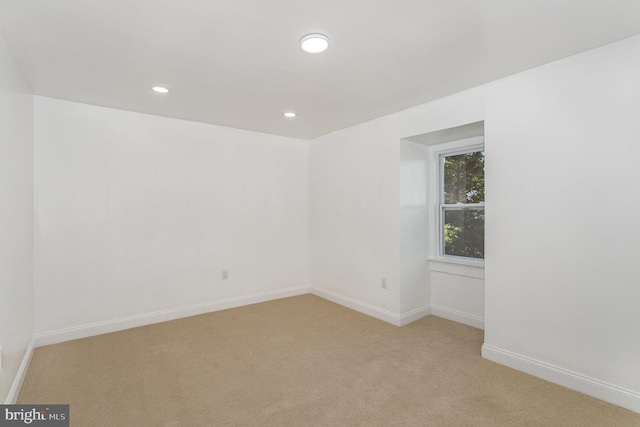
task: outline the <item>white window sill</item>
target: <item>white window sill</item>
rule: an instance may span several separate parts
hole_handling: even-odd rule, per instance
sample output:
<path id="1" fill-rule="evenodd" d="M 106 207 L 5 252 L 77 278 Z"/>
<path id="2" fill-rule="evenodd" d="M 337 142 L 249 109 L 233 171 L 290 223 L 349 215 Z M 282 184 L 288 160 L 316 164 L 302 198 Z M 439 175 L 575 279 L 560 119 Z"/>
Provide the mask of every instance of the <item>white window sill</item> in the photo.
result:
<path id="1" fill-rule="evenodd" d="M 432 271 L 455 275 L 480 279 L 484 279 L 484 260 L 470 260 L 445 257 L 428 258 L 429 270 Z"/>
<path id="2" fill-rule="evenodd" d="M 453 264 L 466 265 L 476 267 L 484 267 L 484 259 L 478 259 L 468 258 L 448 256 L 446 257 L 432 257 L 428 258 L 428 261 L 433 262 L 448 263 Z"/>

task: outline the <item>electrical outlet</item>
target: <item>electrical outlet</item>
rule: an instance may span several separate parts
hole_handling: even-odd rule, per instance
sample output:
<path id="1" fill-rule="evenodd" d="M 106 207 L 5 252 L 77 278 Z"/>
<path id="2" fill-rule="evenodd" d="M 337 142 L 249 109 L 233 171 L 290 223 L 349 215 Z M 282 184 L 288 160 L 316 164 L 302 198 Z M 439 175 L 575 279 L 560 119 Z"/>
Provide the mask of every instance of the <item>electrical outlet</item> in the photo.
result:
<path id="1" fill-rule="evenodd" d="M 223 269 L 221 273 L 221 276 L 222 280 L 226 280 L 229 279 L 229 270 L 227 269 Z"/>
<path id="2" fill-rule="evenodd" d="M 387 289 L 387 279 L 386 277 L 382 277 L 381 280 L 381 288 L 383 289 Z"/>

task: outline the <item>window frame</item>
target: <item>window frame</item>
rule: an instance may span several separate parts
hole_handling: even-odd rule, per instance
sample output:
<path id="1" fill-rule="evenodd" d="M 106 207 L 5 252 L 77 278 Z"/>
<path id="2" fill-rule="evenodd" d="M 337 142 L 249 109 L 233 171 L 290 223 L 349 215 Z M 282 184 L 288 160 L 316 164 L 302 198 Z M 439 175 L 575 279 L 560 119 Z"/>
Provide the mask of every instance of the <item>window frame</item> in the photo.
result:
<path id="1" fill-rule="evenodd" d="M 485 201 L 478 203 L 456 204 L 444 204 L 444 161 L 446 157 L 475 152 L 485 150 L 483 137 L 476 137 L 458 141 L 448 144 L 444 144 L 440 147 L 434 147 L 433 153 L 434 159 L 434 177 L 436 182 L 435 191 L 435 196 L 432 200 L 434 205 L 435 230 L 434 260 L 479 266 L 484 266 L 484 258 L 477 258 L 446 254 L 444 240 L 444 214 L 446 210 L 454 210 L 458 211 L 471 210 L 485 210 Z"/>

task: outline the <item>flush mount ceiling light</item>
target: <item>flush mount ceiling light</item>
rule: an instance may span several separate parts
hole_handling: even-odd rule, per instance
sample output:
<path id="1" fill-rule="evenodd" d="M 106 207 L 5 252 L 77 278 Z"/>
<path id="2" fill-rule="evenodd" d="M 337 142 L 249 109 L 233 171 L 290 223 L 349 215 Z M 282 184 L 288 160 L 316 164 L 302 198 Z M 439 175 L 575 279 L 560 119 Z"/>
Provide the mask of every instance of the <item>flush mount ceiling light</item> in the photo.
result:
<path id="1" fill-rule="evenodd" d="M 171 91 L 167 88 L 159 86 L 155 86 L 151 88 L 154 91 L 158 93 L 167 93 Z"/>
<path id="2" fill-rule="evenodd" d="M 296 113 L 294 112 L 287 112 L 283 113 L 283 116 L 289 118 L 291 118 L 296 117 Z"/>
<path id="3" fill-rule="evenodd" d="M 329 39 L 326 35 L 318 33 L 314 33 L 312 34 L 308 34 L 301 38 L 300 42 L 302 50 L 308 53 L 320 53 L 325 51 L 329 46 Z"/>

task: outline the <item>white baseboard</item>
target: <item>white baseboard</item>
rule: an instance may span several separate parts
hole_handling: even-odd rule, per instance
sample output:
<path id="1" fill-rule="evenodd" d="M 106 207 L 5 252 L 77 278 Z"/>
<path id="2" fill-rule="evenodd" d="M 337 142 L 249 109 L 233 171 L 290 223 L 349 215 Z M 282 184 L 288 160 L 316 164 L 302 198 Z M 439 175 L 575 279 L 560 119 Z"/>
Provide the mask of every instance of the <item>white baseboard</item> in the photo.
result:
<path id="1" fill-rule="evenodd" d="M 122 318 L 41 333 L 34 334 L 36 347 L 58 343 L 142 326 L 211 312 L 243 306 L 288 297 L 306 294 L 310 292 L 309 284 L 290 288 L 265 292 L 213 301 L 175 308 L 126 317 Z"/>
<path id="2" fill-rule="evenodd" d="M 404 326 L 418 320 L 431 314 L 431 307 L 428 305 L 413 310 L 403 314 L 400 317 L 400 326 Z"/>
<path id="3" fill-rule="evenodd" d="M 431 314 L 435 316 L 450 320 L 470 326 L 480 329 L 484 329 L 484 318 L 476 316 L 448 308 L 432 304 L 430 307 Z"/>
<path id="4" fill-rule="evenodd" d="M 565 369 L 486 344 L 485 343 L 482 347 L 482 356 L 487 359 L 571 389 L 633 411 L 640 413 L 640 393 L 629 390 Z"/>
<path id="5" fill-rule="evenodd" d="M 397 326 L 403 326 L 430 314 L 478 328 L 484 329 L 484 319 L 437 305 L 425 306 L 400 315 L 360 301 L 326 290 L 308 285 L 301 286 L 214 301 L 90 324 L 42 333 L 34 334 L 26 351 L 6 400 L 5 404 L 14 404 L 17 400 L 29 366 L 35 347 L 63 342 L 181 318 L 283 298 L 310 293 L 349 308 Z M 482 348 L 482 356 L 487 359 L 594 397 L 625 408 L 640 413 L 640 393 L 629 390 L 577 373 L 486 344 Z"/>
<path id="6" fill-rule="evenodd" d="M 401 315 L 396 314 L 387 310 L 338 294 L 334 292 L 323 289 L 317 287 L 311 286 L 311 293 L 315 295 L 367 315 L 397 326 L 403 326 L 415 321 L 430 314 L 430 308 L 428 305 L 411 311 Z"/>
<path id="7" fill-rule="evenodd" d="M 326 290 L 317 287 L 311 286 L 311 293 L 318 296 L 343 306 L 392 324 L 396 326 L 402 326 L 402 319 L 400 315 L 391 312 L 369 304 Z"/>
<path id="8" fill-rule="evenodd" d="M 6 398 L 5 404 L 15 404 L 17 400 L 26 376 L 27 371 L 31 361 L 35 347 L 36 342 L 35 337 L 32 337 L 26 350 L 21 363 L 17 372 L 14 380 L 8 394 Z"/>

